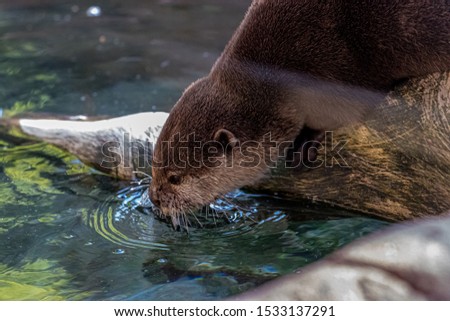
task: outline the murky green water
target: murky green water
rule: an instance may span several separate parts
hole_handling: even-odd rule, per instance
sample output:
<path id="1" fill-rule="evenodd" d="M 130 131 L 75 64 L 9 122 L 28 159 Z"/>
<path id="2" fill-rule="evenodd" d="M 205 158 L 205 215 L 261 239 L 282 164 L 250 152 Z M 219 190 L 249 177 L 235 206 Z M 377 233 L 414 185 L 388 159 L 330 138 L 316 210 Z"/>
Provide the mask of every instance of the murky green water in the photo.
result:
<path id="1" fill-rule="evenodd" d="M 209 219 L 203 228 L 191 228 L 188 233 L 174 231 L 167 223 L 160 221 L 139 206 L 140 196 L 144 190 L 127 182 L 118 182 L 83 165 L 74 157 L 49 145 L 9 137 L 0 129 L 0 299 L 29 300 L 81 299 L 102 300 L 149 300 L 218 299 L 249 289 L 267 280 L 314 261 L 352 240 L 381 227 L 386 223 L 315 205 L 236 192 L 232 198 L 237 207 L 221 204 L 228 215 Z M 249 2 L 240 0 L 140 1 L 61 1 L 1 0 L 0 5 L 0 107 L 5 116 L 27 111 L 116 116 L 151 110 L 169 110 L 185 86 L 208 71 L 242 17 Z M 89 17 L 86 10 L 94 4 L 101 8 L 101 16 Z"/>

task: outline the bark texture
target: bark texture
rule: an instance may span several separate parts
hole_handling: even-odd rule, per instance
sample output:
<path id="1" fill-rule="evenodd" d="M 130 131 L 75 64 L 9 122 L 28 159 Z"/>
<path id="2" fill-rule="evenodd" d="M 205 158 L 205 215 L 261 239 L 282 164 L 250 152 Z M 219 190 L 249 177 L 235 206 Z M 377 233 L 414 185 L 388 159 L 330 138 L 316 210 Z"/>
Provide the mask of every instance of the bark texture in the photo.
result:
<path id="1" fill-rule="evenodd" d="M 377 107 L 364 124 L 358 127 L 342 129 L 334 133 L 333 142 L 327 142 L 328 147 L 340 141 L 348 141 L 340 153 L 349 167 L 334 166 L 303 170 L 286 170 L 275 172 L 269 180 L 250 188 L 280 193 L 293 198 L 304 198 L 326 203 L 392 220 L 401 220 L 430 215 L 438 215 L 450 208 L 450 72 L 430 75 L 422 79 L 415 79 L 399 87 L 389 95 L 384 104 Z M 319 159 L 330 164 L 333 155 L 320 150 Z"/>

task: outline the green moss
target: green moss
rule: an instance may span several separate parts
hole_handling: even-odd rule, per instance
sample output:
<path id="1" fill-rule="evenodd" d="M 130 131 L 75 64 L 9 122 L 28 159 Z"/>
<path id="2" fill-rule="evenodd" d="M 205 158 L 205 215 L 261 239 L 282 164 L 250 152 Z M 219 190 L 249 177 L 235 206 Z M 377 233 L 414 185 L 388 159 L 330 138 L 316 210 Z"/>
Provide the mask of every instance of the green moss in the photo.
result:
<path id="1" fill-rule="evenodd" d="M 54 178 L 60 174 L 77 175 L 91 171 L 87 166 L 81 164 L 71 155 L 54 146 L 43 143 L 33 144 L 13 147 L 0 150 L 0 162 L 2 169 L 0 187 L 0 206 L 2 210 L 0 217 L 0 235 L 16 228 L 22 227 L 27 224 L 39 223 L 50 225 L 58 219 L 60 214 L 54 212 L 52 204 L 59 195 L 64 193 L 55 186 Z M 29 212 L 28 207 L 39 208 L 38 215 Z M 33 218 L 30 223 L 30 214 Z"/>
<path id="2" fill-rule="evenodd" d="M 0 69 L 0 74 L 4 76 L 16 76 L 20 74 L 22 70 L 20 67 L 12 65 L 13 66 L 9 65 L 6 68 L 2 69 Z"/>
<path id="3" fill-rule="evenodd" d="M 18 42 L 10 41 L 8 42 L 4 42 L 0 48 L 1 53 L 4 58 L 16 58 L 14 59 L 20 58 L 37 56 L 41 53 L 41 49 L 37 47 L 35 43 L 29 42 Z"/>
<path id="4" fill-rule="evenodd" d="M 42 193 L 49 194 L 62 194 L 59 190 L 53 186 L 51 178 L 56 173 L 68 173 L 72 175 L 85 173 L 89 172 L 89 168 L 85 165 L 77 164 L 75 158 L 64 151 L 51 145 L 43 143 L 39 143 L 31 145 L 19 146 L 2 151 L 0 151 L 0 163 L 4 164 L 4 173 L 10 181 L 5 186 L 0 185 L 0 192 L 2 196 L 0 200 L 0 204 L 4 204 L 7 199 L 16 203 L 15 193 L 8 192 L 13 184 L 17 192 L 29 196 L 41 195 Z M 61 160 L 60 164 L 52 162 L 52 158 Z"/>
<path id="5" fill-rule="evenodd" d="M 45 94 L 38 95 L 34 100 L 30 100 L 25 102 L 23 101 L 16 101 L 13 105 L 13 106 L 8 109 L 7 108 L 4 112 L 6 117 L 10 117 L 21 114 L 22 113 L 33 111 L 41 109 L 46 106 L 47 103 L 51 100 L 49 96 Z"/>
<path id="6" fill-rule="evenodd" d="M 45 60 L 42 44 L 33 42 L 25 41 L 5 40 L 0 45 L 0 57 L 2 58 L 0 62 L 0 100 L 5 112 L 4 116 L 13 116 L 21 113 L 39 110 L 51 103 L 55 88 L 61 81 L 60 77 L 56 73 L 51 70 L 40 70 L 38 61 Z"/>
<path id="7" fill-rule="evenodd" d="M 73 300 L 80 300 L 87 297 L 90 293 L 78 293 L 70 289 L 71 277 L 64 268 L 58 266 L 56 262 L 43 259 L 39 259 L 33 262 L 28 262 L 17 268 L 10 268 L 3 264 L 0 264 L 0 300 L 65 300 L 69 298 Z"/>
<path id="8" fill-rule="evenodd" d="M 30 79 L 43 82 L 58 82 L 59 80 L 59 79 L 56 74 L 49 73 L 51 74 L 39 74 L 35 75 Z"/>
<path id="9" fill-rule="evenodd" d="M 10 160 L 9 165 L 4 169 L 5 173 L 11 180 L 11 182 L 15 187 L 18 192 L 29 196 L 41 194 L 43 192 L 55 194 L 61 193 L 51 185 L 53 185 L 51 180 L 42 176 L 42 170 L 48 171 L 51 170 L 52 165 L 38 157 L 30 157 L 25 159 Z"/>

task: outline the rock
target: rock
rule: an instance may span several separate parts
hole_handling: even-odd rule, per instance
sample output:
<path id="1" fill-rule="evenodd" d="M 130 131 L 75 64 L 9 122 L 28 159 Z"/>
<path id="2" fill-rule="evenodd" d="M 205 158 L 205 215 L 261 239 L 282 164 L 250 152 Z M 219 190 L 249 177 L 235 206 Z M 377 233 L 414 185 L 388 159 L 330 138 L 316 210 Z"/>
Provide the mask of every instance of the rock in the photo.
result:
<path id="1" fill-rule="evenodd" d="M 295 273 L 281 277 L 240 295 L 230 298 L 234 300 L 306 300 L 310 301 L 321 300 L 450 300 L 450 231 L 450 212 L 440 218 L 428 219 L 397 225 L 354 242 L 329 256 L 300 270 Z"/>

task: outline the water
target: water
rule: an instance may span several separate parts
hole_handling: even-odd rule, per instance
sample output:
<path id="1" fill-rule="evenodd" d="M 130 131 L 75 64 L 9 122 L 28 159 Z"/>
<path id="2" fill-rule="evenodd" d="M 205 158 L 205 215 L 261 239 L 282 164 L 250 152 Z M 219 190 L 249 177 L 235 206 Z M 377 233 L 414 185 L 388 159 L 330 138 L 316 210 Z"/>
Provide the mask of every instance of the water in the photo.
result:
<path id="1" fill-rule="evenodd" d="M 236 191 L 232 196 L 232 201 L 240 206 L 217 204 L 227 215 L 199 219 L 204 227 L 191 226 L 188 231 L 174 231 L 171 226 L 139 206 L 143 190 L 127 182 L 119 182 L 81 164 L 75 157 L 49 145 L 6 135 L 2 128 L 0 137 L 0 299 L 29 300 L 149 300 L 218 299 L 242 292 L 277 276 L 288 273 L 320 258 L 354 239 L 383 227 L 386 223 L 328 207 L 279 199 Z M 151 110 L 167 112 L 189 83 L 199 77 L 206 74 L 243 16 L 249 1 L 198 1 L 64 1 L 58 0 L 36 1 L 18 0 L 13 2 L 2 0 L 0 4 L 0 105 L 2 114 L 8 116 L 28 111 L 36 111 L 69 114 L 106 115 L 116 116 Z"/>

